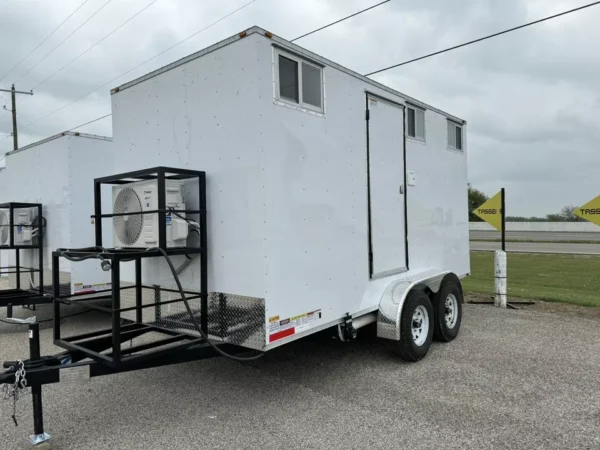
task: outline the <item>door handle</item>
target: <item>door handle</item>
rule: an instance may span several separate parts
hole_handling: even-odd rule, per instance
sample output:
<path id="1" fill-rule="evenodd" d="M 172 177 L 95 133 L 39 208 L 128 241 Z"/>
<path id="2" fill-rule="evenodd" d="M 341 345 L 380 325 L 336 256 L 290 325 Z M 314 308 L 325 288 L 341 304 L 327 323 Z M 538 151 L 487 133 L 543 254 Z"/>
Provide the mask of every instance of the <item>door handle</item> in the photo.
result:
<path id="1" fill-rule="evenodd" d="M 400 184 L 399 189 L 399 194 L 402 195 L 404 194 L 404 185 L 402 184 Z"/>

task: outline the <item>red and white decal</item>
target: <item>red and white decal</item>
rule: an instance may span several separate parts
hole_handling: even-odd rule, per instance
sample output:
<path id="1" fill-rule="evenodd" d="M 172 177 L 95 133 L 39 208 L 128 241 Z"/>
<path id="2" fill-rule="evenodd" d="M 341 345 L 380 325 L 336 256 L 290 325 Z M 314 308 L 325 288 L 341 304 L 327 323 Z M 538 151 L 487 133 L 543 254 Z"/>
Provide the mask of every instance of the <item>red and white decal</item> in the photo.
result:
<path id="1" fill-rule="evenodd" d="M 269 343 L 274 342 L 301 332 L 310 328 L 313 322 L 321 318 L 321 310 L 317 310 L 287 319 L 280 320 L 279 316 L 274 316 L 269 319 Z"/>

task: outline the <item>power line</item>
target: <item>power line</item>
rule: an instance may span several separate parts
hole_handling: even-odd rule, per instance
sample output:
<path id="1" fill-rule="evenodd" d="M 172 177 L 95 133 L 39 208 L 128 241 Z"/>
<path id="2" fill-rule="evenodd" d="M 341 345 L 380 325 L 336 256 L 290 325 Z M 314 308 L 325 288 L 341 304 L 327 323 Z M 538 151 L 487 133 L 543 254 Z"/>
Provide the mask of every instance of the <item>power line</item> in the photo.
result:
<path id="1" fill-rule="evenodd" d="M 203 32 L 231 16 L 258 0 L 251 0 L 235 10 L 223 17 L 196 32 L 166 49 L 154 56 L 148 59 L 131 69 L 108 82 L 107 84 L 133 71 L 169 51 L 192 38 Z"/>
<path id="2" fill-rule="evenodd" d="M 46 59 L 55 51 L 65 42 L 93 18 L 113 0 L 109 0 L 105 3 L 98 9 L 86 20 L 67 36 L 56 46 L 48 53 L 28 70 L 17 79 L 16 81 L 20 80 L 28 74 L 42 62 Z"/>
<path id="3" fill-rule="evenodd" d="M 460 48 L 476 43 L 514 31 L 527 27 L 562 16 L 588 8 L 600 4 L 600 0 L 592 3 L 556 14 L 531 22 L 512 28 L 477 39 L 461 44 L 432 53 L 381 69 L 366 74 L 363 76 L 370 76 L 387 70 L 405 65 L 425 59 L 434 56 Z"/>
<path id="4" fill-rule="evenodd" d="M 373 9 L 390 1 L 391 0 L 386 0 L 382 2 L 362 10 L 348 16 L 326 25 L 310 32 L 293 39 L 289 42 L 293 42 L 315 33 L 329 27 L 339 23 L 348 19 L 354 17 L 367 11 Z"/>
<path id="5" fill-rule="evenodd" d="M 257 1 L 258 0 L 251 0 L 230 13 L 198 31 L 154 56 L 137 65 L 131 69 L 115 77 L 78 98 L 56 109 L 42 117 L 21 128 L 25 129 L 56 113 L 78 101 L 86 97 L 108 85 L 123 76 L 135 70 L 160 56 L 199 34 L 215 25 Z"/>
<path id="6" fill-rule="evenodd" d="M 11 73 L 19 66 L 40 47 L 57 31 L 76 13 L 90 0 L 85 0 L 65 19 L 48 35 L 32 50 L 13 67 L 0 78 L 0 83 Z"/>
<path id="7" fill-rule="evenodd" d="M 108 114 L 90 121 L 85 123 L 69 129 L 68 131 L 71 131 L 84 126 L 98 121 L 108 117 L 112 115 L 113 114 Z"/>
<path id="8" fill-rule="evenodd" d="M 52 78 L 67 67 L 73 63 L 92 49 L 101 43 L 124 26 L 135 18 L 159 0 L 153 0 L 148 4 L 124 22 L 116 28 L 111 31 L 98 41 L 83 52 L 64 65 L 56 71 L 32 88 L 35 89 L 43 84 Z"/>

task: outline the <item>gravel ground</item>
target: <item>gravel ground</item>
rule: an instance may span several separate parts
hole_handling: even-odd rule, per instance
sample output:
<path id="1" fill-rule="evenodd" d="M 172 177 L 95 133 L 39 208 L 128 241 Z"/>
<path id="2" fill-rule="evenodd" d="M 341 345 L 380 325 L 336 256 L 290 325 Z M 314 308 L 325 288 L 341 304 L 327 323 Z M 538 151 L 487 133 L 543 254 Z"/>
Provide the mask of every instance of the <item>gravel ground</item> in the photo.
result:
<path id="1" fill-rule="evenodd" d="M 52 385 L 44 387 L 46 430 L 53 435 L 53 449 L 260 449 L 375 449 L 379 448 L 436 449 L 575 449 L 600 448 L 600 320 L 562 313 L 558 314 L 538 310 L 500 311 L 488 306 L 465 305 L 464 325 L 458 338 L 450 344 L 434 344 L 425 360 L 415 364 L 405 364 L 389 354 L 382 345 L 367 332 L 356 342 L 344 344 L 322 336 L 283 346 L 255 363 L 242 365 L 225 359 L 208 360 L 169 367 L 96 378 L 83 385 Z M 5 450 L 27 448 L 23 438 L 32 430 L 30 397 L 26 397 L 18 405 L 19 428 L 12 423 L 10 402 L 0 402 L 0 449 Z M 16 358 L 27 353 L 27 334 L 20 332 L 0 335 L 0 359 Z M 66 321 L 68 328 L 83 330 L 98 327 L 105 318 L 85 314 Z M 52 353 L 51 330 L 43 330 L 43 353 Z"/>

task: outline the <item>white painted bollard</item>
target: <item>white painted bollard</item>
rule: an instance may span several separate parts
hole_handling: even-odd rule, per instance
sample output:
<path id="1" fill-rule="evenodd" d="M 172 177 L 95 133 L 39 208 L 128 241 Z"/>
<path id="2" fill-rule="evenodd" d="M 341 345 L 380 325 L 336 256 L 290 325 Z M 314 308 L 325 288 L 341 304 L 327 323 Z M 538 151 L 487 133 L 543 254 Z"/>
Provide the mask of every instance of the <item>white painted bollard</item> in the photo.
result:
<path id="1" fill-rule="evenodd" d="M 495 294 L 494 303 L 496 307 L 506 308 L 507 304 L 507 253 L 501 250 L 496 250 L 494 262 L 495 266 Z"/>

